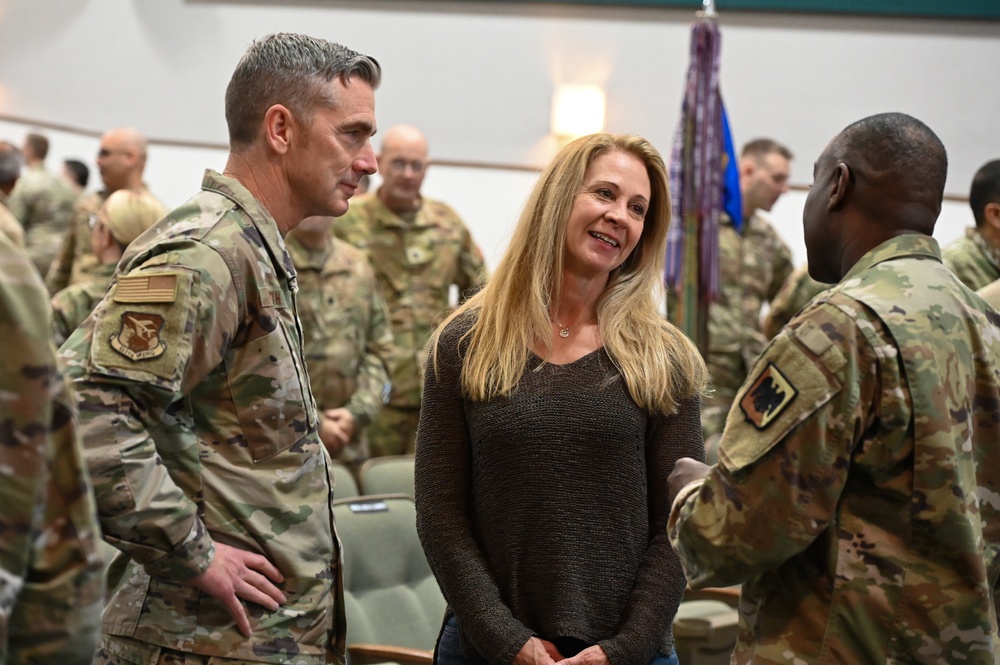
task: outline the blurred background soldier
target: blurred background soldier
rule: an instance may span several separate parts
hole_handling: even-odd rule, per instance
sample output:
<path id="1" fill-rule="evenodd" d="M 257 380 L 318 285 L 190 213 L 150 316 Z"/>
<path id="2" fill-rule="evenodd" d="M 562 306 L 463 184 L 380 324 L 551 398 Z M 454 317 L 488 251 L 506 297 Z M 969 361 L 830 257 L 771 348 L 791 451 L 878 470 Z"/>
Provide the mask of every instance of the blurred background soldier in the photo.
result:
<path id="1" fill-rule="evenodd" d="M 811 277 L 808 272 L 808 265 L 802 265 L 789 276 L 771 302 L 762 326 L 765 337 L 769 340 L 775 337 L 785 325 L 817 295 L 832 285 L 820 283 Z"/>
<path id="2" fill-rule="evenodd" d="M 354 472 L 370 456 L 365 429 L 379 412 L 388 378 L 386 362 L 393 343 L 388 311 L 373 271 L 363 252 L 332 235 L 333 217 L 309 217 L 287 235 L 285 241 L 298 275 L 297 305 L 303 330 L 304 350 L 309 376 L 320 415 L 319 434 L 331 455 L 349 465 Z"/>
<path id="3" fill-rule="evenodd" d="M 787 191 L 792 152 L 772 139 L 760 138 L 747 143 L 743 148 L 740 159 L 740 185 L 743 213 L 742 227 L 737 231 L 728 215 L 722 214 L 719 227 L 720 298 L 709 306 L 709 347 L 705 359 L 714 391 L 702 405 L 703 432 L 706 438 L 706 457 L 714 462 L 719 437 L 734 397 L 766 343 L 762 328 L 763 306 L 773 299 L 793 269 L 790 250 L 760 211 L 770 211 L 779 197 Z"/>
<path id="4" fill-rule="evenodd" d="M 378 160 L 383 182 L 375 193 L 359 197 L 345 216 L 337 220 L 334 228 L 338 237 L 364 250 L 374 268 L 390 311 L 394 346 L 388 362 L 391 387 L 387 403 L 369 429 L 369 439 L 372 456 L 413 453 L 422 391 L 421 369 L 423 364 L 420 352 L 435 327 L 449 313 L 449 291 L 456 286 L 460 302 L 486 278 L 484 259 L 461 218 L 446 204 L 422 196 L 420 191 L 429 166 L 427 141 L 420 129 L 401 124 L 386 130 Z"/>
<path id="5" fill-rule="evenodd" d="M 102 563 L 96 546 L 100 536 L 92 488 L 82 460 L 74 410 L 65 382 L 57 369 L 54 351 L 45 332 L 50 325 L 47 293 L 37 272 L 22 251 L 0 233 L 0 338 L 5 346 L 0 367 L 0 663 L 50 663 L 62 665 L 89 665 L 96 644 L 103 601 Z"/>
<path id="6" fill-rule="evenodd" d="M 123 189 L 112 193 L 98 212 L 90 218 L 92 248 L 100 263 L 92 272 L 89 279 L 76 283 L 60 291 L 52 298 L 53 316 L 53 339 L 56 346 L 60 346 L 78 326 L 82 323 L 105 294 L 114 272 L 128 245 L 146 230 L 166 215 L 167 211 L 163 204 L 146 191 L 138 193 Z"/>
<path id="7" fill-rule="evenodd" d="M 28 254 L 42 276 L 46 274 L 69 224 L 76 198 L 74 191 L 65 180 L 49 172 L 45 167 L 44 162 L 49 150 L 49 142 L 43 135 L 29 132 L 24 141 L 23 154 L 26 168 L 10 196 L 8 205 L 13 213 L 20 221 L 24 229 Z"/>
<path id="8" fill-rule="evenodd" d="M 66 159 L 63 163 L 62 177 L 67 181 L 76 192 L 78 197 L 85 191 L 89 181 L 90 170 L 82 161 L 75 159 Z"/>
<path id="9" fill-rule="evenodd" d="M 969 202 L 975 221 L 975 227 L 967 228 L 965 236 L 955 240 L 943 249 L 944 263 L 971 289 L 980 289 L 1000 278 L 1000 160 L 992 160 L 981 167 L 974 176 L 970 190 Z"/>
<path id="10" fill-rule="evenodd" d="M 16 185 L 23 164 L 20 152 L 13 144 L 5 141 L 0 141 L 0 233 L 6 236 L 16 246 L 24 248 L 25 240 L 23 229 L 19 221 L 10 210 L 7 204 L 7 198 Z"/>
<path id="11" fill-rule="evenodd" d="M 130 126 L 108 130 L 102 135 L 97 159 L 97 163 L 104 186 L 103 190 L 83 195 L 76 204 L 71 223 L 63 237 L 59 252 L 46 276 L 46 282 L 51 293 L 55 293 L 69 285 L 88 279 L 100 264 L 91 247 L 89 220 L 100 208 L 111 193 L 120 189 L 125 189 L 138 193 L 145 189 L 142 178 L 147 158 L 147 140 L 141 132 Z"/>

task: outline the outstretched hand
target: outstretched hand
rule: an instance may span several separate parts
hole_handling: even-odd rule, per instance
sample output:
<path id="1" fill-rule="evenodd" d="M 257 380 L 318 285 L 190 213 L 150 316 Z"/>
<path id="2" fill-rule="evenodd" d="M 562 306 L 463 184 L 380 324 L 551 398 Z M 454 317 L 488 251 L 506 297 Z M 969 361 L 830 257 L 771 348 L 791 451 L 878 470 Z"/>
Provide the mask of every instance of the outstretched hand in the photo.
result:
<path id="1" fill-rule="evenodd" d="M 563 656 L 552 642 L 535 637 L 531 637 L 520 650 L 513 660 L 513 665 L 552 665 L 556 662 L 563 661 Z"/>
<path id="2" fill-rule="evenodd" d="M 208 568 L 200 575 L 192 580 L 191 584 L 221 602 L 231 614 L 242 634 L 249 637 L 251 633 L 248 615 L 240 600 L 256 603 L 273 612 L 286 601 L 285 594 L 274 584 L 283 582 L 284 578 L 278 569 L 263 556 L 216 542 L 214 557 Z"/>

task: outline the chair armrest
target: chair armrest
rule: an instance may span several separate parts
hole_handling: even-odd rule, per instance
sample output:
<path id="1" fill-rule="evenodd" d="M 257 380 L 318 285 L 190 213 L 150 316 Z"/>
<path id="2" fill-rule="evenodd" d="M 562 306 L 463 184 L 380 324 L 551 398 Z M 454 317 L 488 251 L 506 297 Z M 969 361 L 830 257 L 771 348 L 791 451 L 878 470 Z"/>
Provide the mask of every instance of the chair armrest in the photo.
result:
<path id="1" fill-rule="evenodd" d="M 723 602 L 734 608 L 738 608 L 741 589 L 740 585 L 730 587 L 711 587 L 695 590 L 687 586 L 682 601 L 698 600 L 715 600 Z"/>
<path id="2" fill-rule="evenodd" d="M 352 665 L 363 665 L 388 662 L 418 665 L 431 665 L 433 660 L 433 652 L 426 650 L 386 645 L 356 644 L 350 644 L 348 648 Z"/>

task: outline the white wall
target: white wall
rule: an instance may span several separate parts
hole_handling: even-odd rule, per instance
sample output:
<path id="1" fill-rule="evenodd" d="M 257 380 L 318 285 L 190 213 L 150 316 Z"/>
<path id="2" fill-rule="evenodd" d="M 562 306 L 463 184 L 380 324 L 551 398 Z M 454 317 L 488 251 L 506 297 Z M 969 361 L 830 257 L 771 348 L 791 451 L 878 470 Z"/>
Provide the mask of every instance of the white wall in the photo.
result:
<path id="1" fill-rule="evenodd" d="M 405 0 L 309 1 L 161 0 L 0 0 L 0 114 L 98 131 L 123 124 L 134 124 L 154 139 L 146 180 L 169 205 L 179 203 L 195 190 L 204 167 L 221 168 L 225 151 L 157 146 L 158 139 L 225 143 L 222 94 L 236 61 L 252 38 L 274 31 L 302 31 L 338 41 L 379 58 L 386 74 L 377 98 L 377 115 L 382 128 L 403 121 L 421 126 L 429 135 L 433 158 L 501 165 L 541 166 L 553 147 L 547 135 L 550 98 L 556 83 L 599 83 L 609 93 L 608 130 L 644 134 L 666 154 L 676 122 L 686 68 L 691 11 L 473 2 L 416 2 Z M 810 183 L 812 163 L 829 139 L 848 123 L 876 111 L 901 110 L 921 118 L 940 134 L 950 152 L 949 194 L 964 195 L 974 170 L 1000 153 L 995 111 L 1000 107 L 1000 23 L 765 13 L 722 12 L 722 87 L 738 144 L 762 134 L 781 139 L 797 154 L 791 179 L 800 186 Z M 535 176 L 530 172 L 438 166 L 429 173 L 425 193 L 451 202 L 465 217 L 493 265 Z M 804 259 L 799 218 L 804 192 L 792 192 L 778 203 L 772 216 L 800 261 Z M 98 141 L 68 132 L 47 131 L 53 143 L 52 165 L 64 155 L 92 159 Z M 971 219 L 963 204 L 947 204 L 939 226 L 939 240 L 954 238 Z M 27 125 L 0 121 L 0 135 L 19 141 Z"/>

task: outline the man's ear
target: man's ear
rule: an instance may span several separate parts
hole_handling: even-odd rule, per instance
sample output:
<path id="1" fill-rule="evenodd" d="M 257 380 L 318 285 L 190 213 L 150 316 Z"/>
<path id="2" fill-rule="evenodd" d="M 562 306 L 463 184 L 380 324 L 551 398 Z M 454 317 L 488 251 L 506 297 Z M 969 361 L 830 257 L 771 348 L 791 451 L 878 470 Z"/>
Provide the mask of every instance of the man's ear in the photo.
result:
<path id="1" fill-rule="evenodd" d="M 838 162 L 831 177 L 831 181 L 829 199 L 829 210 L 835 210 L 841 207 L 846 200 L 850 187 L 851 177 L 850 168 L 844 162 Z"/>
<path id="2" fill-rule="evenodd" d="M 265 113 L 263 125 L 265 140 L 268 146 L 275 152 L 279 154 L 285 154 L 291 145 L 294 134 L 298 127 L 290 110 L 282 104 L 275 104 L 268 108 Z"/>
<path id="3" fill-rule="evenodd" d="M 984 224 L 992 227 L 995 231 L 1000 232 L 1000 202 L 990 202 L 985 205 L 983 211 L 983 216 Z"/>

